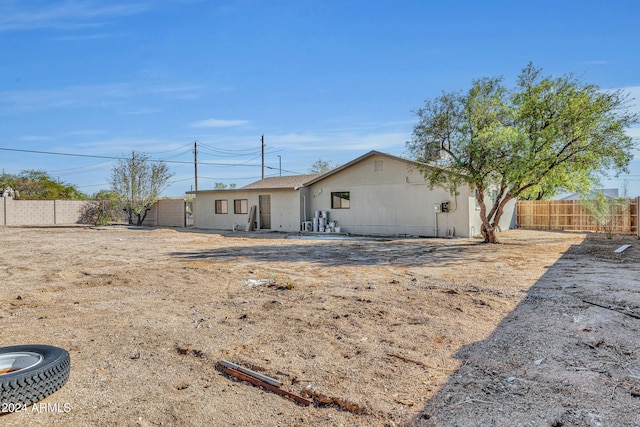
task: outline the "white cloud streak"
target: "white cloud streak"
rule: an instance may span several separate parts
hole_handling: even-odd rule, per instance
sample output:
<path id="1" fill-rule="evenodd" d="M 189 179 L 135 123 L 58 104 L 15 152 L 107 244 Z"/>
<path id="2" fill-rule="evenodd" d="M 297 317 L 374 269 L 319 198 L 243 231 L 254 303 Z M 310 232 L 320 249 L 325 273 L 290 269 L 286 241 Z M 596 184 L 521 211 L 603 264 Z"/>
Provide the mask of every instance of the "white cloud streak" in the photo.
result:
<path id="1" fill-rule="evenodd" d="M 246 120 L 236 120 L 214 119 L 208 119 L 196 122 L 195 122 L 190 125 L 190 127 L 213 128 L 222 128 L 242 126 L 247 124 L 250 122 Z"/>
<path id="2" fill-rule="evenodd" d="M 0 92 L 0 108 L 4 113 L 26 112 L 51 109 L 86 107 L 104 107 L 114 105 L 116 101 L 145 96 L 156 96 L 173 99 L 196 99 L 200 97 L 202 91 L 200 86 L 179 84 L 171 85 L 142 87 L 132 83 L 115 83 L 101 85 L 75 86 L 54 90 L 32 90 Z"/>
<path id="3" fill-rule="evenodd" d="M 386 132 L 379 132 L 371 131 L 367 133 L 333 133 L 329 132 L 325 133 L 306 133 L 300 134 L 292 133 L 280 135 L 272 135 L 268 137 L 269 145 L 274 146 L 283 147 L 300 151 L 313 151 L 321 153 L 327 150 L 334 151 L 359 151 L 366 152 L 370 150 L 378 150 L 382 151 L 389 150 L 397 151 L 399 147 L 404 147 L 404 143 L 408 139 L 409 135 L 405 133 L 396 131 Z"/>
<path id="4" fill-rule="evenodd" d="M 7 31 L 25 31 L 45 28 L 68 29 L 77 29 L 104 25 L 104 20 L 112 18 L 139 14 L 149 9 L 148 4 L 137 2 L 118 4 L 113 4 L 109 2 L 68 0 L 58 4 L 50 4 L 28 3 L 24 1 L 11 1 L 4 0 L 0 6 L 0 32 Z"/>

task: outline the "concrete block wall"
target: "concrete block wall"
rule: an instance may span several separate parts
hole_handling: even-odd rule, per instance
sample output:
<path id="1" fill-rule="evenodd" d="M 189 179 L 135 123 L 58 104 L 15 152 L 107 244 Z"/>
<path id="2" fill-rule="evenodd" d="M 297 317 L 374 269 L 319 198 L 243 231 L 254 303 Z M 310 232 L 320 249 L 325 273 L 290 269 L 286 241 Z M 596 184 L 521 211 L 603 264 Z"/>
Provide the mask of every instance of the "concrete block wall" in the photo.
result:
<path id="1" fill-rule="evenodd" d="M 0 225 L 40 225 L 73 224 L 78 223 L 82 207 L 87 203 L 86 201 L 66 200 L 15 200 L 9 197 L 2 197 L 1 202 Z"/>
<path id="2" fill-rule="evenodd" d="M 151 210 L 148 214 L 143 224 L 149 226 L 160 226 L 183 227 L 185 226 L 185 200 L 181 198 L 174 199 L 163 199 L 154 204 Z"/>
<path id="3" fill-rule="evenodd" d="M 4 198 L 5 206 L 5 225 L 38 225 L 55 224 L 55 201 L 51 200 L 15 200 L 11 198 Z"/>
<path id="4" fill-rule="evenodd" d="M 75 224 L 79 222 L 81 218 L 81 213 L 83 208 L 87 203 L 87 201 L 63 200 L 55 200 L 55 224 Z"/>
<path id="5" fill-rule="evenodd" d="M 155 206 L 158 213 L 157 217 L 158 225 L 163 226 L 178 226 L 185 227 L 185 203 L 184 199 L 166 199 L 164 200 L 160 200 Z"/>
<path id="6" fill-rule="evenodd" d="M 75 200 L 15 200 L 9 197 L 0 197 L 0 225 L 12 226 L 23 225 L 48 225 L 75 224 L 79 223 L 83 206 L 89 201 Z M 185 199 L 165 199 L 158 202 L 149 213 L 144 224 L 150 226 L 162 226 L 185 227 Z"/>
<path id="7" fill-rule="evenodd" d="M 157 203 L 153 205 L 144 222 L 144 225 L 151 226 L 164 226 L 185 227 L 185 200 L 181 198 L 177 198 L 175 199 L 167 199 L 159 200 Z"/>

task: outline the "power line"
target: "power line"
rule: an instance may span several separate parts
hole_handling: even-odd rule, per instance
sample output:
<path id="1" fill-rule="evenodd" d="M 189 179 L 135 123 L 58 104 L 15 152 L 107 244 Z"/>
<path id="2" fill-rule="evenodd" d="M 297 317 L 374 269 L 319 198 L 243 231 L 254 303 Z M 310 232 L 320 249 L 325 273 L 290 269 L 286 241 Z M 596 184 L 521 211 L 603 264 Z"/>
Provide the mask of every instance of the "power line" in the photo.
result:
<path id="1" fill-rule="evenodd" d="M 45 151 L 20 149 L 0 147 L 0 150 L 5 151 L 30 153 L 37 154 L 54 155 L 74 157 L 93 158 L 116 160 L 129 160 L 130 157 L 96 155 L 72 153 L 54 152 Z M 200 165 L 206 165 L 224 167 L 244 166 L 251 167 L 255 167 L 260 165 L 241 163 L 237 164 L 229 163 L 199 162 Z M 166 160 L 149 158 L 148 161 L 178 164 L 192 164 L 192 161 L 188 161 Z"/>
<path id="2" fill-rule="evenodd" d="M 20 149 L 6 148 L 0 147 L 0 150 L 4 151 L 21 152 L 40 154 L 56 155 L 78 157 L 93 158 L 97 158 L 115 160 L 124 160 L 127 158 L 121 157 L 94 155 L 79 154 L 69 153 L 51 152 L 32 150 Z"/>
<path id="3" fill-rule="evenodd" d="M 68 168 L 56 170 L 49 170 L 48 173 L 52 175 L 60 175 L 64 176 L 69 175 L 77 175 L 79 174 L 90 173 L 108 168 L 112 168 L 114 163 L 113 161 L 106 161 L 88 165 L 86 165 L 72 168 Z"/>
<path id="4" fill-rule="evenodd" d="M 48 155 L 52 155 L 74 157 L 103 159 L 111 161 L 129 160 L 131 157 L 98 155 L 32 150 L 0 147 L 1 151 L 17 152 Z M 229 150 L 219 149 L 202 144 L 213 150 L 230 153 L 234 152 L 247 152 L 241 156 L 254 156 L 239 163 L 199 162 L 198 165 L 206 166 L 225 167 L 257 167 L 261 165 L 248 163 L 260 157 L 259 150 L 254 149 L 236 150 Z M 101 163 L 76 168 L 62 169 L 54 174 L 67 175 L 74 175 L 73 170 L 84 169 L 83 171 L 78 171 L 75 173 L 87 173 L 108 167 L 110 162 L 99 162 Z M 192 161 L 167 160 L 150 158 L 149 161 L 175 164 L 183 166 L 193 164 Z M 299 172 L 264 165 L 265 169 L 282 171 L 297 175 L 303 174 Z M 191 146 L 191 144 L 173 150 L 165 151 L 164 153 L 180 150 Z M 81 188 L 102 186 L 102 183 L 97 185 L 90 185 L 78 186 Z M 171 156 L 173 158 L 186 153 L 187 151 L 182 152 Z M 185 179 L 183 180 L 173 181 L 172 183 L 189 180 Z M 247 179 L 245 178 L 228 178 L 231 179 Z M 275 150 L 272 152 L 277 152 L 282 150 Z M 202 145 L 199 143 L 198 148 Z"/>
<path id="5" fill-rule="evenodd" d="M 153 154 L 160 154 L 167 153 L 183 149 L 187 148 L 190 149 L 191 145 L 191 143 L 185 145 L 171 150 L 155 152 L 150 152 Z"/>
<path id="6" fill-rule="evenodd" d="M 214 157 L 236 157 L 261 156 L 261 150 L 252 149 L 248 150 L 226 150 L 208 146 L 198 141 L 199 153 Z M 272 154 L 278 152 L 282 150 L 271 149 L 270 147 L 264 151 L 268 154 Z"/>

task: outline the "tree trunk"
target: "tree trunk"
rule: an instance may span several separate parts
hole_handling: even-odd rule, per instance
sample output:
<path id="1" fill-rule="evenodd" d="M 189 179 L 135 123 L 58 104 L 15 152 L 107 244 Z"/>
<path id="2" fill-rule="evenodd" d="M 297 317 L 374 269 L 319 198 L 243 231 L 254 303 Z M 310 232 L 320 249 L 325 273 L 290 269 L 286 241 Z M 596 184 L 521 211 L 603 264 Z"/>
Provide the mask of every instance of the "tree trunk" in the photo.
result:
<path id="1" fill-rule="evenodd" d="M 477 197 L 478 203 L 480 207 L 480 218 L 482 222 L 481 229 L 481 234 L 483 237 L 485 243 L 491 243 L 491 227 L 489 221 L 487 217 L 487 211 L 485 202 L 484 197 L 484 188 L 481 186 L 477 186 L 478 193 Z M 495 239 L 495 233 L 494 236 Z"/>
<path id="2" fill-rule="evenodd" d="M 496 231 L 497 228 L 504 211 L 504 207 L 509 200 L 514 197 L 507 196 L 499 203 L 492 218 L 488 218 L 483 190 L 479 186 L 478 191 L 478 203 L 480 206 L 480 217 L 482 222 L 481 231 L 485 243 L 499 243 Z"/>
<path id="3" fill-rule="evenodd" d="M 491 243 L 499 243 L 496 232 L 497 229 L 499 229 L 499 222 L 504 212 L 504 208 L 509 201 L 515 197 L 508 195 L 499 203 L 493 218 L 487 221 L 490 225 L 488 233 L 488 241 L 486 238 L 484 242 Z"/>
<path id="4" fill-rule="evenodd" d="M 140 214 L 136 214 L 137 216 L 137 226 L 142 226 L 144 221 L 146 218 L 147 214 L 150 210 L 150 208 L 144 207 L 141 213 Z"/>
<path id="5" fill-rule="evenodd" d="M 485 224 L 485 223 L 484 219 L 483 222 L 481 230 L 482 235 L 484 239 L 484 243 L 499 243 L 496 233 L 496 229 L 490 225 Z"/>

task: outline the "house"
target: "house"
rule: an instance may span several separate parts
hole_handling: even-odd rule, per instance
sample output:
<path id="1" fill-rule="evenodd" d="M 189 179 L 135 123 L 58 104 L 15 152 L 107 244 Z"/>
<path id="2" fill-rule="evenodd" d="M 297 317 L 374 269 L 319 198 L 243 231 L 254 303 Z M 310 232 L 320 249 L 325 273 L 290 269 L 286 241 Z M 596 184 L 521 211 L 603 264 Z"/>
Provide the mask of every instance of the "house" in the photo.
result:
<path id="1" fill-rule="evenodd" d="M 304 175 L 267 178 L 238 189 L 205 190 L 197 192 L 195 206 L 195 227 L 204 229 L 237 230 L 251 229 L 290 232 L 336 232 L 363 235 L 448 237 L 456 236 L 467 237 L 479 234 L 481 225 L 474 190 L 467 186 L 458 188 L 455 195 L 443 188 L 431 188 L 414 161 L 376 151 L 370 152 L 322 175 Z M 513 214 L 515 203 L 511 203 L 506 210 L 501 228 L 509 228 Z"/>
<path id="2" fill-rule="evenodd" d="M 586 198 L 587 200 L 595 199 L 599 193 L 603 194 L 606 198 L 611 199 L 615 199 L 619 198 L 619 193 L 617 188 L 612 188 L 608 189 L 597 189 L 586 195 L 579 193 L 566 193 L 560 194 L 552 198 L 552 200 L 581 200 Z"/>

